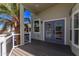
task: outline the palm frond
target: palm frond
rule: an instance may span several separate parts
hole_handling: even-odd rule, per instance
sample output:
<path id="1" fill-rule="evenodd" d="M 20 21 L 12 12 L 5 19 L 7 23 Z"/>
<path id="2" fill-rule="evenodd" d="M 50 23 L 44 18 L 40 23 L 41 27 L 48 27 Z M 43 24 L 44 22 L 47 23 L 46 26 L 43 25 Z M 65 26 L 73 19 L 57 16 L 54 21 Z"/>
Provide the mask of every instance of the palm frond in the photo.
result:
<path id="1" fill-rule="evenodd" d="M 12 4 L 8 3 L 2 3 L 4 4 L 0 4 L 0 13 L 5 13 L 11 16 L 16 19 L 16 22 L 19 21 L 18 14 L 19 16 L 19 4 L 13 3 L 14 4 L 10 3 Z"/>
<path id="2" fill-rule="evenodd" d="M 9 11 L 1 10 L 0 9 L 0 14 L 6 14 L 11 15 Z"/>

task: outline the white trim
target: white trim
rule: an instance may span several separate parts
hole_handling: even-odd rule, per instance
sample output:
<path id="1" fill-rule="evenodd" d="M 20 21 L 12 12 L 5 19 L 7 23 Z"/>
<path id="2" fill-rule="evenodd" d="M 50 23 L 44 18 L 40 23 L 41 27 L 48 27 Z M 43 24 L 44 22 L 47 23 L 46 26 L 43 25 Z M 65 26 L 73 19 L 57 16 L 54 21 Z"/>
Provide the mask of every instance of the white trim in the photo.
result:
<path id="1" fill-rule="evenodd" d="M 72 16 L 77 13 L 79 12 L 79 10 L 76 10 L 76 11 L 72 13 Z"/>
<path id="2" fill-rule="evenodd" d="M 45 32 L 45 24 L 44 26 L 45 22 L 43 20 L 43 41 L 45 41 L 45 34 L 44 36 Z"/>
<path id="3" fill-rule="evenodd" d="M 31 43 L 31 32 L 29 32 L 29 43 Z"/>
<path id="4" fill-rule="evenodd" d="M 8 35 L 5 39 L 6 41 L 13 36 L 11 34 L 9 37 Z"/>
<path id="5" fill-rule="evenodd" d="M 43 23 L 44 28 L 43 26 L 44 29 L 45 25 L 44 26 L 45 22 L 51 21 L 54 21 L 64 19 L 65 24 L 64 22 L 65 27 L 64 30 L 65 31 L 64 34 L 64 43 L 66 46 L 66 17 L 62 18 L 56 19 L 44 20 Z M 44 32 L 45 32 L 43 28 L 43 40 L 45 40 L 44 36 L 45 36 Z"/>
<path id="6" fill-rule="evenodd" d="M 54 21 L 62 19 L 66 19 L 66 17 L 62 18 L 54 19 L 47 20 L 43 20 L 45 21 L 43 22 Z"/>
<path id="7" fill-rule="evenodd" d="M 79 28 L 74 28 L 74 30 L 79 30 Z"/>
<path id="8" fill-rule="evenodd" d="M 75 45 L 77 44 L 72 43 L 72 45 L 79 49 L 79 46 Z"/>
<path id="9" fill-rule="evenodd" d="M 66 39 L 67 35 L 66 37 L 67 33 L 66 31 L 67 25 L 66 18 L 64 18 L 65 22 L 65 24 L 64 22 L 65 26 L 64 31 L 65 29 L 64 36 L 64 41 L 65 39 L 64 43 L 66 46 Z"/>
<path id="10" fill-rule="evenodd" d="M 31 43 L 31 32 L 24 32 L 24 36 L 25 34 L 29 34 L 29 41 L 26 43 Z M 25 42 L 24 43 L 25 45 Z"/>
<path id="11" fill-rule="evenodd" d="M 40 25 L 41 23 L 39 17 L 38 19 L 34 19 L 33 22 L 33 33 L 40 33 Z M 34 22 L 37 21 L 39 22 L 39 32 L 35 32 L 34 29 Z"/>
<path id="12" fill-rule="evenodd" d="M 71 28 L 72 32 L 72 45 L 74 42 L 73 38 L 74 40 L 74 23 L 73 25 L 74 21 L 74 18 L 72 13 L 72 30 Z"/>
<path id="13" fill-rule="evenodd" d="M 72 45 L 76 47 L 77 48 L 79 48 L 79 45 L 76 45 L 74 42 L 74 34 L 75 36 L 74 30 L 79 30 L 79 28 L 74 28 L 74 15 L 77 13 L 79 13 L 79 10 L 76 10 L 76 11 L 72 13 Z"/>
<path id="14" fill-rule="evenodd" d="M 33 20 L 33 32 L 34 36 L 33 39 L 42 40 L 41 31 L 42 33 L 41 29 L 42 29 L 41 25 L 41 21 L 40 18 L 37 18 Z M 34 21 L 39 21 L 39 32 L 35 32 L 34 29 Z M 39 39 L 38 37 L 39 35 Z"/>

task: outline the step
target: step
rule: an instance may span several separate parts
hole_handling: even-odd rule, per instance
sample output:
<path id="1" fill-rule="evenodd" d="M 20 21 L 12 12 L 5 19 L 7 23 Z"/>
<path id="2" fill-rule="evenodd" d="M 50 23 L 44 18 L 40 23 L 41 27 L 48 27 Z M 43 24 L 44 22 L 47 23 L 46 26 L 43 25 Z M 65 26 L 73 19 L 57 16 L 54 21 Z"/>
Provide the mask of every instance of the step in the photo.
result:
<path id="1" fill-rule="evenodd" d="M 15 50 L 17 49 L 13 49 L 12 53 L 11 54 L 11 55 L 16 56 L 21 56 L 21 54 L 20 54 Z"/>
<path id="2" fill-rule="evenodd" d="M 23 50 L 19 48 L 16 48 L 17 50 L 25 56 L 34 56 L 28 52 Z"/>
<path id="3" fill-rule="evenodd" d="M 14 54 L 17 56 L 23 56 L 21 52 L 20 54 L 20 51 L 15 48 L 13 51 L 13 55 Z"/>
<path id="4" fill-rule="evenodd" d="M 28 52 L 21 49 L 17 47 L 15 47 L 12 52 L 10 56 L 34 56 Z"/>
<path id="5" fill-rule="evenodd" d="M 16 56 L 13 52 L 10 56 Z"/>

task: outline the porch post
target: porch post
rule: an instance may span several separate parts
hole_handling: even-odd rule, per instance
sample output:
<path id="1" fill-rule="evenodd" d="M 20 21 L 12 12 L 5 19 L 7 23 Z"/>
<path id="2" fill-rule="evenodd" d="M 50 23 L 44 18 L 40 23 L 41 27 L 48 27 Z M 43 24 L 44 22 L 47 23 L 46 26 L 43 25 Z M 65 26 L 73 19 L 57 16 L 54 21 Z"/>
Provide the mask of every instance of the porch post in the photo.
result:
<path id="1" fill-rule="evenodd" d="M 24 7 L 21 3 L 20 5 L 20 45 L 24 45 L 24 16 L 23 18 L 24 14 Z"/>

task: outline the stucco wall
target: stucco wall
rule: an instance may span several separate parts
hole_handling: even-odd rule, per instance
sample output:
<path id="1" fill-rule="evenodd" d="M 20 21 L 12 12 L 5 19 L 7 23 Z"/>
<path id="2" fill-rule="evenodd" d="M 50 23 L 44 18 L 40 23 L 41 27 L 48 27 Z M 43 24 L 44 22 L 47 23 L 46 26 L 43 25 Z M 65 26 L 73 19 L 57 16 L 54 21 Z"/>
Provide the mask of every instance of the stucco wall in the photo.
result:
<path id="1" fill-rule="evenodd" d="M 66 44 L 69 44 L 70 42 L 70 18 L 69 14 L 73 5 L 74 4 L 58 4 L 53 7 L 49 8 L 46 10 L 45 10 L 39 14 L 38 13 L 38 17 L 42 20 L 45 20 L 58 19 L 66 17 L 66 25 L 67 23 L 66 28 L 66 34 L 67 32 L 66 36 L 66 40 L 67 40 Z M 43 32 L 41 32 L 41 33 L 41 38 L 43 35 L 42 36 Z"/>
<path id="2" fill-rule="evenodd" d="M 72 49 L 72 51 L 74 54 L 79 56 L 79 48 L 75 47 L 76 46 L 71 45 Z M 73 13 L 78 10 L 79 10 L 79 4 L 76 4 L 72 10 L 72 14 Z"/>

